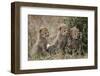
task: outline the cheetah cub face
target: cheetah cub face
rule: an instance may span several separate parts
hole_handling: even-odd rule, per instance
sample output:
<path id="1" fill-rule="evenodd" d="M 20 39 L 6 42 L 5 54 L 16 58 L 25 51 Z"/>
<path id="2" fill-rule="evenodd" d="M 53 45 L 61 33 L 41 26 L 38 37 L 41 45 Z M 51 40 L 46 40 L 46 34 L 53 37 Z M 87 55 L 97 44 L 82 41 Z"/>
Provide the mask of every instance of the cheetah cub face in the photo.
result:
<path id="1" fill-rule="evenodd" d="M 61 24 L 59 28 L 59 30 L 63 37 L 64 36 L 68 36 L 66 35 L 70 32 L 68 32 L 68 28 L 65 24 Z"/>
<path id="2" fill-rule="evenodd" d="M 78 39 L 80 35 L 79 29 L 75 27 L 74 27 L 70 29 L 71 37 L 74 39 Z"/>
<path id="3" fill-rule="evenodd" d="M 49 32 L 47 28 L 44 27 L 40 29 L 40 37 L 45 38 L 47 39 L 49 36 Z"/>

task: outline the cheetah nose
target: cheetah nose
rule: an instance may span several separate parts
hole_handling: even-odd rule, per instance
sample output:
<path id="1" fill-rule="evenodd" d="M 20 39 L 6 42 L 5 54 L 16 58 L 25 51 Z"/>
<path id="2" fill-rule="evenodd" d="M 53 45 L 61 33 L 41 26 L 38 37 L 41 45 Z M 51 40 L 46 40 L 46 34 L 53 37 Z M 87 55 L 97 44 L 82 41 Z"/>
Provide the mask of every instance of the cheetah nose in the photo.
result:
<path id="1" fill-rule="evenodd" d="M 76 37 L 73 38 L 76 40 L 78 40 L 78 38 Z"/>
<path id="2" fill-rule="evenodd" d="M 50 34 L 47 34 L 47 38 L 49 35 Z"/>

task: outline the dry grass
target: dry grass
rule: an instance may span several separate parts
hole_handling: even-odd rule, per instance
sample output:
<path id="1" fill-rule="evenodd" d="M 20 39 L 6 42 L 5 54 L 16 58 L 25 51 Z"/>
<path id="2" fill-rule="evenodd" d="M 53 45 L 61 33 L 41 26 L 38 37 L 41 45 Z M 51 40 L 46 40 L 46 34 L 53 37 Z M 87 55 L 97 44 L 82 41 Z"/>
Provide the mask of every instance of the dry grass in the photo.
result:
<path id="1" fill-rule="evenodd" d="M 52 54 L 46 53 L 48 52 L 34 54 L 32 58 L 28 60 L 51 60 L 64 59 L 75 59 L 88 58 L 88 54 L 86 53 L 83 54 L 85 55 L 71 55 L 66 53 L 65 55 L 62 51 L 59 51 L 54 54 Z"/>

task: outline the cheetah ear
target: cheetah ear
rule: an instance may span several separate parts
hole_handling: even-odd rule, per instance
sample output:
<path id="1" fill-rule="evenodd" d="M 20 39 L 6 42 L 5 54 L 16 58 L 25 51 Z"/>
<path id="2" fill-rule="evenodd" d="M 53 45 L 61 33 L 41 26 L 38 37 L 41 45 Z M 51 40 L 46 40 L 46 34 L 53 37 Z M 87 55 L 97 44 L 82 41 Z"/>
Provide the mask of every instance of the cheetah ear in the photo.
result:
<path id="1" fill-rule="evenodd" d="M 61 30 L 63 28 L 60 26 L 59 25 L 58 30 Z"/>
<path id="2" fill-rule="evenodd" d="M 40 28 L 39 32 L 40 34 L 42 30 Z"/>

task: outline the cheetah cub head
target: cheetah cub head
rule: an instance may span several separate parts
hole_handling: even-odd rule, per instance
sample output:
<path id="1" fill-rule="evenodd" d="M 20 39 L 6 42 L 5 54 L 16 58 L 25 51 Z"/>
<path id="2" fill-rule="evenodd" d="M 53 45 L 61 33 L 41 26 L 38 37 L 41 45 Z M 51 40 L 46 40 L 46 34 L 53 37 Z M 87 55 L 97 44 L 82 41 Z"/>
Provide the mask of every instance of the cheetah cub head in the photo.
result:
<path id="1" fill-rule="evenodd" d="M 42 27 L 42 29 L 41 27 L 39 31 L 40 37 L 45 38 L 47 39 L 49 36 L 49 32 L 47 28 L 46 27 Z"/>
<path id="2" fill-rule="evenodd" d="M 68 27 L 64 24 L 61 24 L 58 29 L 59 29 L 61 35 L 63 36 L 67 36 L 69 32 L 69 31 Z"/>

